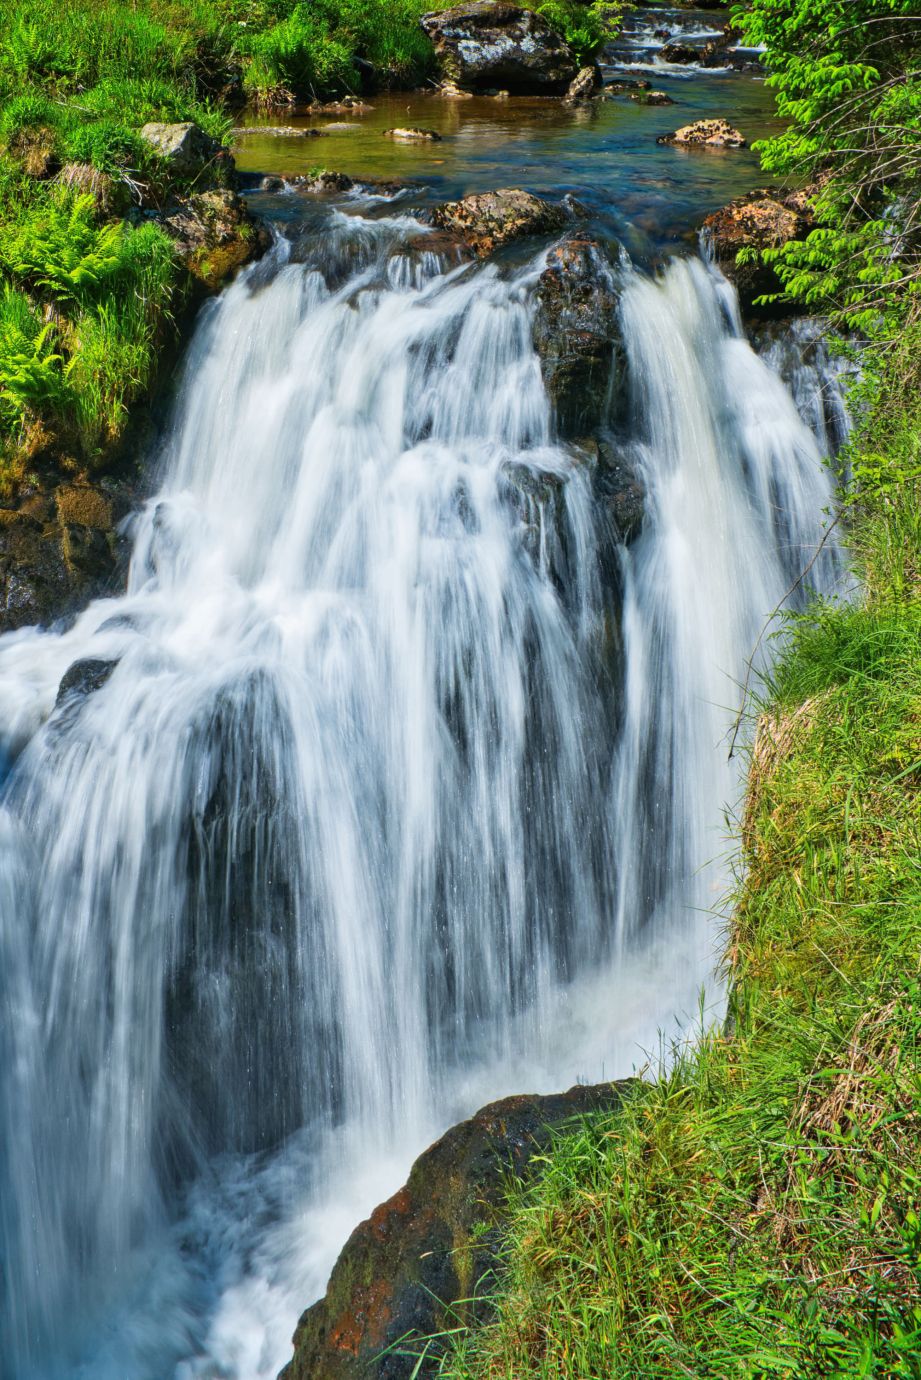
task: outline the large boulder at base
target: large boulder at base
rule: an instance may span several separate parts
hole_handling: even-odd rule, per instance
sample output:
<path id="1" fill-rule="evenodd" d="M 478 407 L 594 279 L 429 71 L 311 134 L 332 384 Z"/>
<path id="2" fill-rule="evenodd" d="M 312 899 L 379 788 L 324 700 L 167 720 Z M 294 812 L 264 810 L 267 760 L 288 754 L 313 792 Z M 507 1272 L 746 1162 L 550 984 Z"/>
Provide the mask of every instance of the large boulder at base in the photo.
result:
<path id="1" fill-rule="evenodd" d="M 778 196 L 766 191 L 757 191 L 747 196 L 733 201 L 704 220 L 702 227 L 704 238 L 719 267 L 736 285 L 742 305 L 747 311 L 762 312 L 770 308 L 757 308 L 753 306 L 755 298 L 779 292 L 781 285 L 772 267 L 759 261 L 737 264 L 738 251 L 744 248 L 759 250 L 780 246 L 788 241 L 805 237 L 816 223 L 803 193 Z M 791 306 L 785 303 L 783 310 L 788 315 Z"/>
<path id="2" fill-rule="evenodd" d="M 222 153 L 222 146 L 210 137 L 194 122 L 171 123 L 151 122 L 142 127 L 140 135 L 177 175 L 190 175 L 199 171 L 210 161 Z"/>
<path id="3" fill-rule="evenodd" d="M 243 200 L 234 191 L 218 189 L 191 196 L 168 209 L 162 219 L 163 228 L 173 237 L 180 258 L 191 275 L 208 291 L 215 291 L 231 273 L 263 252 L 268 243 L 268 231 L 252 218 Z"/>
<path id="4" fill-rule="evenodd" d="M 502 88 L 514 94 L 562 94 L 578 74 L 579 64 L 563 38 L 539 14 L 508 4 L 475 0 L 471 3 L 423 15 L 421 26 L 434 45 L 443 79 L 464 87 L 479 89 Z"/>
<path id="5" fill-rule="evenodd" d="M 743 135 L 724 119 L 704 119 L 680 128 L 673 133 L 659 136 L 657 143 L 689 147 L 724 148 L 747 148 L 747 142 Z"/>
<path id="6" fill-rule="evenodd" d="M 279 1380 L 406 1380 L 433 1376 L 437 1363 L 431 1349 L 418 1370 L 413 1345 L 395 1346 L 402 1339 L 424 1337 L 481 1314 L 474 1300 L 479 1280 L 494 1266 L 500 1237 L 499 1224 L 509 1174 L 520 1174 L 549 1141 L 554 1127 L 592 1111 L 615 1109 L 633 1084 L 629 1081 L 576 1088 L 558 1095 L 511 1097 L 490 1105 L 448 1132 L 416 1161 L 404 1186 L 355 1229 L 333 1269 L 325 1297 L 303 1313 L 294 1336 L 295 1354 Z"/>
<path id="7" fill-rule="evenodd" d="M 589 239 L 572 239 L 553 247 L 547 255 L 547 265 L 539 280 L 533 330 L 545 383 L 555 410 L 558 431 L 563 438 L 581 435 L 604 423 L 607 403 L 616 400 L 616 374 L 623 376 L 623 351 L 620 338 L 617 290 L 611 266 L 601 245 Z"/>
<path id="8" fill-rule="evenodd" d="M 474 194 L 434 209 L 430 216 L 434 225 L 457 234 L 471 245 L 478 256 L 484 257 L 503 244 L 523 237 L 558 233 L 569 223 L 570 213 L 560 204 L 550 202 L 520 189 L 500 189 L 493 192 Z"/>

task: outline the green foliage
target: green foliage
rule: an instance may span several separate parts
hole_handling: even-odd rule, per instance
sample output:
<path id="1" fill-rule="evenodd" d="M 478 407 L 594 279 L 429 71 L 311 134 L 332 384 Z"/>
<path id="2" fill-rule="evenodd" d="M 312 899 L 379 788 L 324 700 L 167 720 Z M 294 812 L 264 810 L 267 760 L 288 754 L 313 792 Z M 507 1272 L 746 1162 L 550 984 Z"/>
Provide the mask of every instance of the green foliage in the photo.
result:
<path id="1" fill-rule="evenodd" d="M 54 328 L 51 323 L 43 325 L 37 312 L 25 294 L 7 285 L 0 296 L 0 431 L 18 430 L 30 416 L 59 410 L 67 399 L 67 389 L 60 354 L 54 352 L 52 341 Z"/>
<path id="2" fill-rule="evenodd" d="M 43 127 L 53 127 L 60 122 L 60 112 L 50 100 L 40 91 L 33 89 L 28 89 L 5 104 L 0 115 L 0 142 L 7 146 L 11 144 L 17 136 L 25 130 Z"/>
<path id="3" fill-rule="evenodd" d="M 13 273 L 34 287 L 45 290 L 59 301 L 86 302 L 115 274 L 121 263 L 124 228 L 121 222 L 97 225 L 94 198 L 88 194 L 72 196 L 63 194 L 50 201 L 41 217 L 33 217 L 19 232 L 10 246 L 7 261 Z"/>
<path id="4" fill-rule="evenodd" d="M 789 122 L 782 133 L 757 145 L 766 171 L 814 182 L 814 204 L 822 225 L 803 242 L 764 253 L 781 280 L 785 297 L 834 312 L 850 326 L 873 335 L 891 310 L 894 297 L 903 300 L 917 292 L 921 278 L 921 20 L 912 0 L 752 0 L 751 6 L 738 6 L 733 15 L 751 44 L 763 44 L 779 111 Z"/>
<path id="5" fill-rule="evenodd" d="M 623 5 L 608 3 L 604 0 L 593 0 L 588 5 L 577 0 L 543 0 L 543 2 L 526 6 L 534 9 L 564 38 L 582 64 L 593 60 L 603 46 L 619 28 Z"/>
<path id="6" fill-rule="evenodd" d="M 144 160 L 144 148 L 136 133 L 122 124 L 110 119 L 102 119 L 91 123 L 80 124 L 69 133 L 64 142 L 64 153 L 66 158 L 75 162 L 86 163 L 109 174 L 117 174 L 128 167 L 138 168 Z"/>

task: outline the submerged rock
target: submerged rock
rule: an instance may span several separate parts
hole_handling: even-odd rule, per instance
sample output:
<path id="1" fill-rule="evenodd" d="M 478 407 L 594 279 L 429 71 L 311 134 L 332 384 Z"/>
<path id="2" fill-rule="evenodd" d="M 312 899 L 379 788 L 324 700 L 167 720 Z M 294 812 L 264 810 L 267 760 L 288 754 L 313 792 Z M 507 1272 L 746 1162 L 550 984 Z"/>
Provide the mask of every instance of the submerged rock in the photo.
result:
<path id="1" fill-rule="evenodd" d="M 540 357 L 545 383 L 555 410 L 558 431 L 563 438 L 581 435 L 602 423 L 623 362 L 618 315 L 618 298 L 611 266 L 601 245 L 590 239 L 570 239 L 550 250 L 537 289 L 537 309 L 534 319 L 534 344 Z"/>
<path id="2" fill-rule="evenodd" d="M 424 15 L 419 23 L 434 45 L 443 79 L 463 87 L 483 88 L 504 88 L 516 94 L 562 94 L 577 75 L 580 66 L 564 40 L 538 13 L 509 4 L 476 0 L 453 8 Z"/>
<path id="3" fill-rule="evenodd" d="M 640 104 L 661 106 L 675 104 L 673 98 L 665 92 L 658 90 L 651 90 L 631 93 L 631 99 Z"/>
<path id="4" fill-rule="evenodd" d="M 383 131 L 383 137 L 404 142 L 442 142 L 442 135 L 434 130 L 418 127 L 395 127 Z"/>
<path id="5" fill-rule="evenodd" d="M 726 148 L 747 148 L 747 142 L 743 135 L 724 119 L 704 119 L 680 128 L 672 134 L 659 136 L 657 143 L 693 147 Z"/>
<path id="6" fill-rule="evenodd" d="M 458 201 L 446 203 L 432 212 L 431 218 L 434 225 L 457 234 L 469 244 L 479 257 L 484 257 L 503 244 L 526 236 L 557 233 L 569 222 L 569 214 L 565 208 L 522 190 L 505 188 L 492 192 L 470 195 Z"/>
<path id="7" fill-rule="evenodd" d="M 757 259 L 741 264 L 736 261 L 739 250 L 746 248 L 758 250 L 777 247 L 788 241 L 805 237 L 814 226 L 815 220 L 804 193 L 796 192 L 787 197 L 779 197 L 764 191 L 757 191 L 746 197 L 737 199 L 706 218 L 702 226 L 704 238 L 720 268 L 735 285 L 744 309 L 759 311 L 754 306 L 755 298 L 780 292 L 782 286 L 772 267 Z M 783 310 L 788 313 L 792 308 L 786 303 Z"/>
<path id="8" fill-rule="evenodd" d="M 232 130 L 232 137 L 239 138 L 256 135 L 263 136 L 293 138 L 308 138 L 321 137 L 323 133 L 322 129 L 287 126 L 262 126 L 254 125 L 237 127 Z"/>
<path id="9" fill-rule="evenodd" d="M 495 1265 L 499 1238 L 498 1225 L 509 1173 L 520 1174 L 549 1141 L 554 1127 L 587 1113 L 617 1108 L 634 1084 L 630 1081 L 577 1088 L 558 1095 L 513 1097 L 491 1104 L 447 1133 L 414 1162 L 407 1184 L 355 1229 L 334 1267 L 325 1297 L 302 1314 L 294 1339 L 295 1354 L 279 1380 L 400 1380 L 433 1375 L 437 1364 L 432 1354 L 420 1364 L 410 1344 L 389 1350 L 404 1338 L 424 1337 L 482 1313 L 473 1300 L 479 1280 Z"/>

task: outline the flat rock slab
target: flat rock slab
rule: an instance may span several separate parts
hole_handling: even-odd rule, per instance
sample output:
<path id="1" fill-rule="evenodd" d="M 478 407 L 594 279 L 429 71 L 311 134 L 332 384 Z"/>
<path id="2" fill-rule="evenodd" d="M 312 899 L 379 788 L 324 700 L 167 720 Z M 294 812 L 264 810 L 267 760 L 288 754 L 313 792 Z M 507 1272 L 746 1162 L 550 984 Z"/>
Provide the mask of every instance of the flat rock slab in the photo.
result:
<path id="1" fill-rule="evenodd" d="M 321 137 L 323 131 L 313 128 L 302 128 L 290 126 L 245 126 L 232 129 L 232 137 L 239 138 L 258 135 L 263 136 L 301 138 Z"/>
<path id="2" fill-rule="evenodd" d="M 407 1380 L 433 1376 L 437 1367 L 433 1357 L 419 1364 L 411 1338 L 425 1337 L 480 1312 L 473 1301 L 478 1281 L 495 1265 L 501 1236 L 499 1225 L 509 1174 L 519 1175 L 549 1143 L 555 1128 L 591 1112 L 616 1110 L 635 1080 L 574 1088 L 558 1095 L 513 1097 L 491 1104 L 447 1132 L 414 1163 L 407 1184 L 355 1229 L 334 1267 L 325 1297 L 303 1313 L 294 1337 L 295 1355 L 279 1380 Z"/>

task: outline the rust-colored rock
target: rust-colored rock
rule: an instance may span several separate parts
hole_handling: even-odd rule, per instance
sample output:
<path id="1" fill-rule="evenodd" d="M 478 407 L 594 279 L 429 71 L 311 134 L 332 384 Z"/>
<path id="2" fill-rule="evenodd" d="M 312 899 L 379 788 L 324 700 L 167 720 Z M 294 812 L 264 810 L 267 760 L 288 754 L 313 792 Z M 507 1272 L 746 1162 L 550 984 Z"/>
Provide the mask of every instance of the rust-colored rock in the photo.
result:
<path id="1" fill-rule="evenodd" d="M 355 1229 L 334 1267 L 326 1296 L 304 1313 L 295 1332 L 295 1355 L 280 1380 L 409 1380 L 410 1376 L 426 1377 L 434 1374 L 435 1358 L 431 1350 L 417 1373 L 412 1338 L 426 1337 L 442 1329 L 448 1320 L 479 1315 L 474 1299 L 479 1279 L 494 1265 L 499 1241 L 498 1227 L 508 1172 L 520 1174 L 549 1141 L 553 1128 L 589 1112 L 616 1108 L 632 1084 L 628 1082 L 575 1088 L 559 1095 L 511 1097 L 490 1105 L 446 1133 L 415 1162 L 406 1185 Z"/>
<path id="2" fill-rule="evenodd" d="M 760 261 L 738 264 L 737 257 L 739 250 L 746 248 L 758 250 L 777 247 L 791 240 L 803 238 L 815 224 L 806 193 L 798 192 L 781 197 L 765 191 L 758 191 L 736 200 L 706 218 L 702 226 L 705 239 L 722 271 L 735 283 L 743 306 L 748 310 L 759 311 L 753 306 L 756 298 L 780 292 L 781 285 L 772 268 Z"/>

